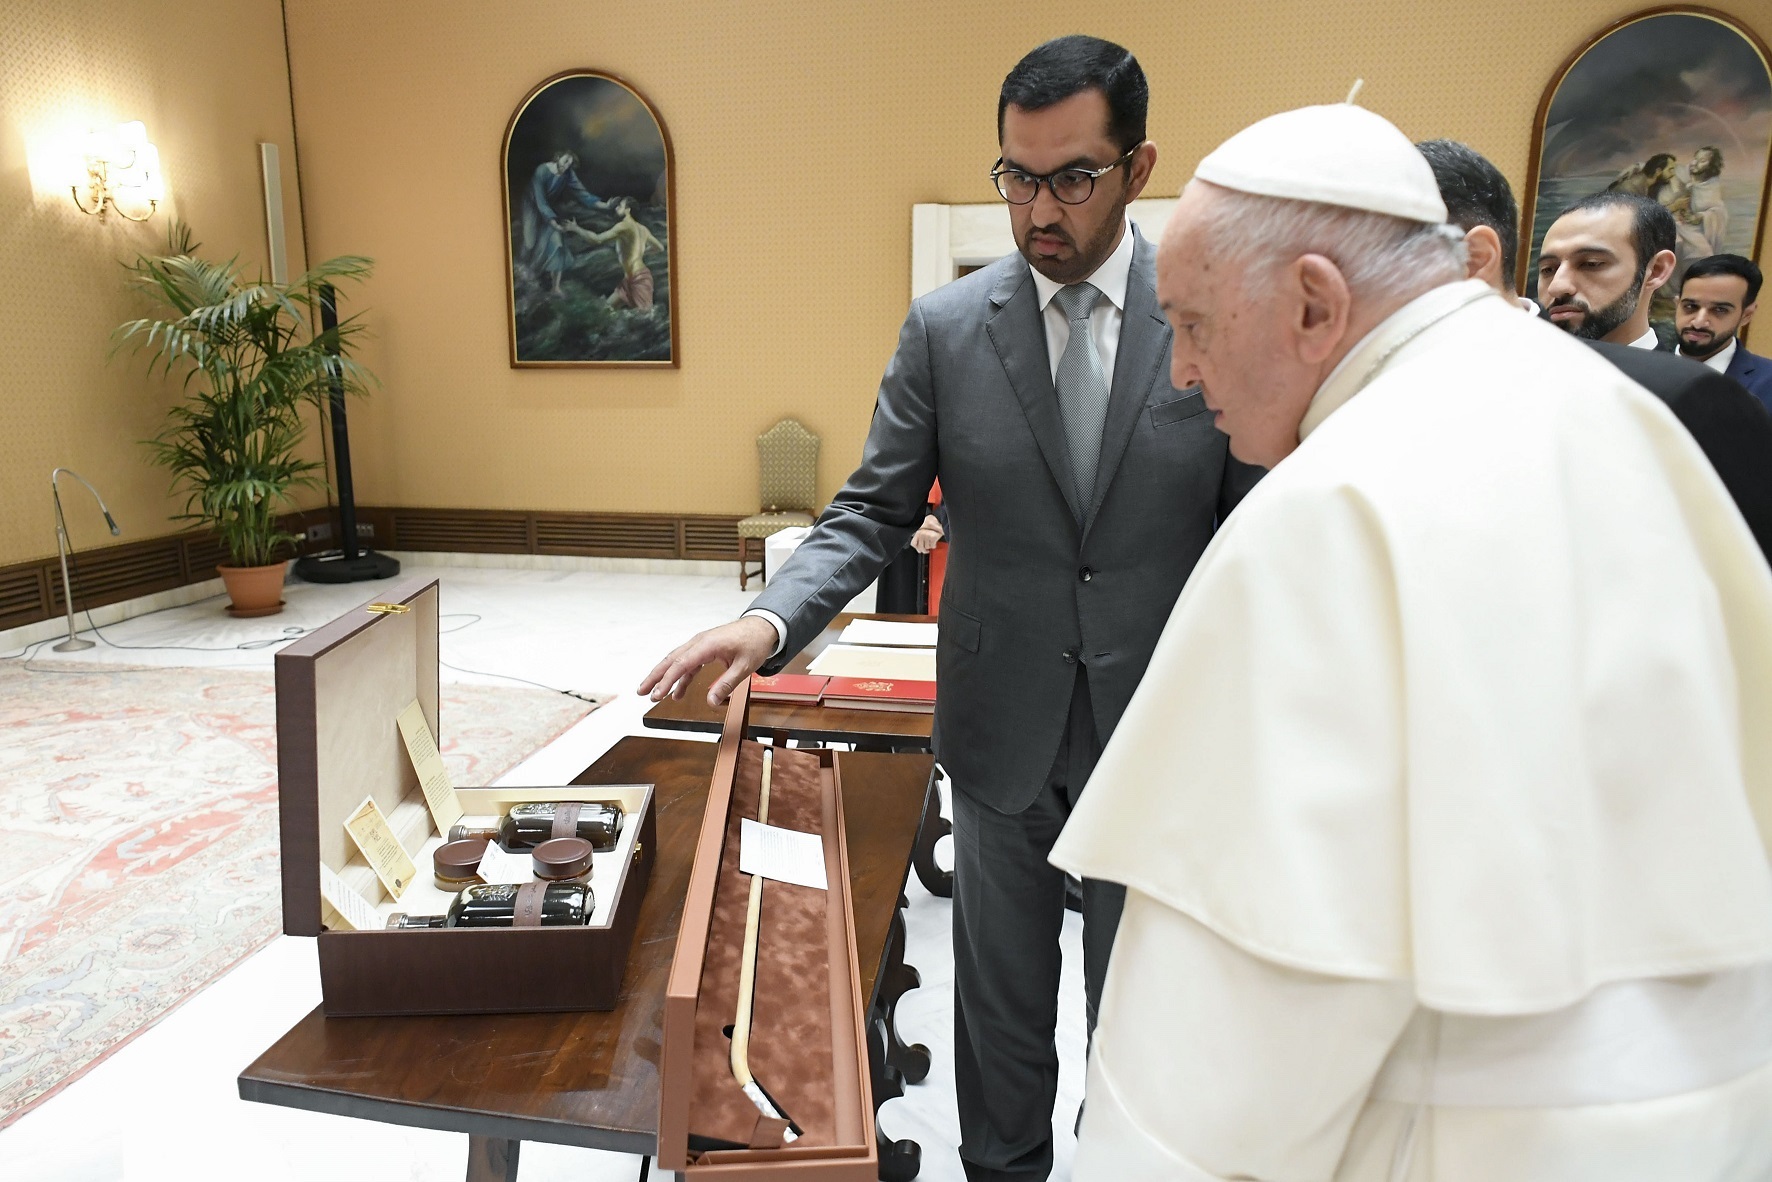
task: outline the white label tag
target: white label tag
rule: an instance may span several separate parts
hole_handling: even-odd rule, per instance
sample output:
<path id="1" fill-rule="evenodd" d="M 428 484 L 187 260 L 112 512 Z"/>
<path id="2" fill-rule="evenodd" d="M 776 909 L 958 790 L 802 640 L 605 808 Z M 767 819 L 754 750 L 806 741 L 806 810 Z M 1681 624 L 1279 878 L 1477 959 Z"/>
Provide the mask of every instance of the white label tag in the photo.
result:
<path id="1" fill-rule="evenodd" d="M 323 898 L 353 930 L 375 930 L 385 926 L 375 906 L 322 862 L 320 866 L 320 889 Z"/>
<path id="2" fill-rule="evenodd" d="M 744 873 L 821 890 L 828 889 L 823 842 L 819 835 L 763 824 L 747 818 L 741 820 L 740 870 Z"/>
<path id="3" fill-rule="evenodd" d="M 438 832 L 445 835 L 463 816 L 463 810 L 440 755 L 436 742 L 419 701 L 415 699 L 397 716 L 397 723 Z"/>
<path id="4" fill-rule="evenodd" d="M 489 843 L 478 868 L 478 874 L 488 884 L 522 885 L 534 881 L 532 857 L 528 853 L 518 854 L 510 853 L 493 843 Z"/>
<path id="5" fill-rule="evenodd" d="M 345 824 L 347 832 L 376 872 L 389 894 L 397 901 L 416 877 L 416 867 L 388 825 L 385 817 L 372 797 L 366 797 Z"/>

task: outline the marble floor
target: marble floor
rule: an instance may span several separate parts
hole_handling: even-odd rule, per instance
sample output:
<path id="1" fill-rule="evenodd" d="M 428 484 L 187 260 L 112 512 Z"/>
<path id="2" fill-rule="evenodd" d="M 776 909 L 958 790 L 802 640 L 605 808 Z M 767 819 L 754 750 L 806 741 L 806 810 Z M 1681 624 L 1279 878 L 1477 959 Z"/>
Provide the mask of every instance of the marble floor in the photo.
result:
<path id="1" fill-rule="evenodd" d="M 464 1176 L 466 1136 L 245 1103 L 236 1094 L 237 1073 L 320 1000 L 313 941 L 281 936 L 0 1133 L 0 1176 L 53 1182 L 150 1182 L 252 1178 L 272 1182 L 443 1182 Z M 655 660 L 695 631 L 733 617 L 749 603 L 732 574 L 684 574 L 422 565 L 431 558 L 407 555 L 404 576 L 433 575 L 442 581 L 443 679 L 495 683 L 507 679 L 618 697 L 506 775 L 501 783 L 550 783 L 575 774 L 624 735 L 646 733 L 641 718 L 649 704 L 631 691 Z M 223 614 L 221 599 L 207 600 L 103 626 L 97 648 L 74 654 L 53 653 L 50 642 L 0 648 L 0 656 L 47 670 L 68 661 L 269 669 L 278 644 L 330 620 L 374 594 L 377 583 L 330 587 L 291 582 L 285 612 L 269 620 L 237 621 Z M 933 1065 L 928 1078 L 882 1108 L 881 1125 L 889 1137 L 914 1139 L 923 1146 L 922 1180 L 960 1182 L 952 1062 L 950 903 L 926 893 L 913 874 L 908 889 L 908 961 L 920 970 L 923 985 L 899 1003 L 900 1033 L 931 1048 Z M 1054 1122 L 1058 1162 L 1052 1178 L 1068 1180 L 1083 1061 L 1081 961 L 1077 916 L 1067 915 L 1059 1045 L 1062 1067 Z M 520 1154 L 524 1182 L 603 1182 L 637 1177 L 639 1158 L 527 1141 Z"/>

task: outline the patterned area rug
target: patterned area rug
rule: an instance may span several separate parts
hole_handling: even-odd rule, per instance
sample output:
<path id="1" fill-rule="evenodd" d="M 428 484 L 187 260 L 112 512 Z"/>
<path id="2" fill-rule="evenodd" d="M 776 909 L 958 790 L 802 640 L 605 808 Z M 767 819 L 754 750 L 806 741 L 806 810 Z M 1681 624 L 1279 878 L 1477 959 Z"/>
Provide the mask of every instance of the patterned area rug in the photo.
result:
<path id="1" fill-rule="evenodd" d="M 274 697 L 270 672 L 179 668 L 33 672 L 0 662 L 0 1127 L 4 1127 L 272 938 L 281 928 Z M 486 784 L 587 715 L 596 705 L 541 690 L 461 685 L 443 687 L 444 759 L 457 783 Z"/>

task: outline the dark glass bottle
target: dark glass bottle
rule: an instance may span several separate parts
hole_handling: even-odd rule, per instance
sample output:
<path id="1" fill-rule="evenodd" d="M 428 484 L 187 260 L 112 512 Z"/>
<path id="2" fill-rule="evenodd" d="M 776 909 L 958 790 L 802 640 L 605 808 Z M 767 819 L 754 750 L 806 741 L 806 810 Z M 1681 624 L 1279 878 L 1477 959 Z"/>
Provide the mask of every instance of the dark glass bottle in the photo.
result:
<path id="1" fill-rule="evenodd" d="M 623 814 L 619 806 L 604 802 L 568 803 L 525 803 L 512 806 L 504 817 L 464 816 L 448 833 L 449 840 L 476 838 L 494 841 L 508 853 L 528 850 L 555 837 L 577 837 L 590 841 L 597 853 L 613 850 L 619 835 Z M 562 823 L 563 832 L 555 832 L 558 810 L 578 808 L 577 820 L 568 828 Z"/>
<path id="2" fill-rule="evenodd" d="M 388 928 L 473 928 L 513 926 L 519 886 L 503 884 L 488 884 L 469 887 L 461 891 L 447 913 L 439 916 L 416 916 L 397 913 L 390 918 Z M 583 926 L 589 922 L 594 906 L 593 893 L 588 885 L 576 883 L 555 883 L 545 887 L 540 926 Z"/>

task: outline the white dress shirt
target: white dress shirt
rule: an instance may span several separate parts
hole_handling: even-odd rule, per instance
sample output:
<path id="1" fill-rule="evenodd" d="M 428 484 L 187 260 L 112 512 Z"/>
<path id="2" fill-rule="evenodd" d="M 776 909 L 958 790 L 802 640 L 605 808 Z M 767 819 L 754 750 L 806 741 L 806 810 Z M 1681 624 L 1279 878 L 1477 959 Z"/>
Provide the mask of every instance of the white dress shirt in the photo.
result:
<path id="1" fill-rule="evenodd" d="M 1120 241 L 1112 253 L 1085 281 L 1094 285 L 1103 295 L 1091 313 L 1090 326 L 1104 375 L 1111 390 L 1128 286 L 1134 239 L 1129 223 L 1123 223 Z M 1045 330 L 1051 376 L 1055 378 L 1059 363 L 1070 336 L 1069 321 L 1053 298 L 1063 285 L 1046 277 L 1037 270 L 1031 270 Z M 766 619 L 776 630 L 777 642 L 770 659 L 780 654 L 785 644 L 787 632 L 785 621 L 767 609 L 751 609 L 742 614 Z"/>
<path id="2" fill-rule="evenodd" d="M 1630 342 L 1628 347 L 1651 350 L 1659 348 L 1659 339 L 1651 327 L 1640 337 Z"/>
<path id="3" fill-rule="evenodd" d="M 1091 332 L 1101 364 L 1101 370 L 1111 389 L 1128 285 L 1133 248 L 1133 236 L 1129 227 L 1123 227 L 1120 244 L 1086 281 L 1096 287 L 1105 298 L 1097 302 L 1090 319 Z M 1059 363 L 1070 336 L 1069 320 L 1053 299 L 1063 285 L 1033 269 L 1032 276 L 1043 317 L 1049 357 L 1050 374 L 1055 378 Z"/>

